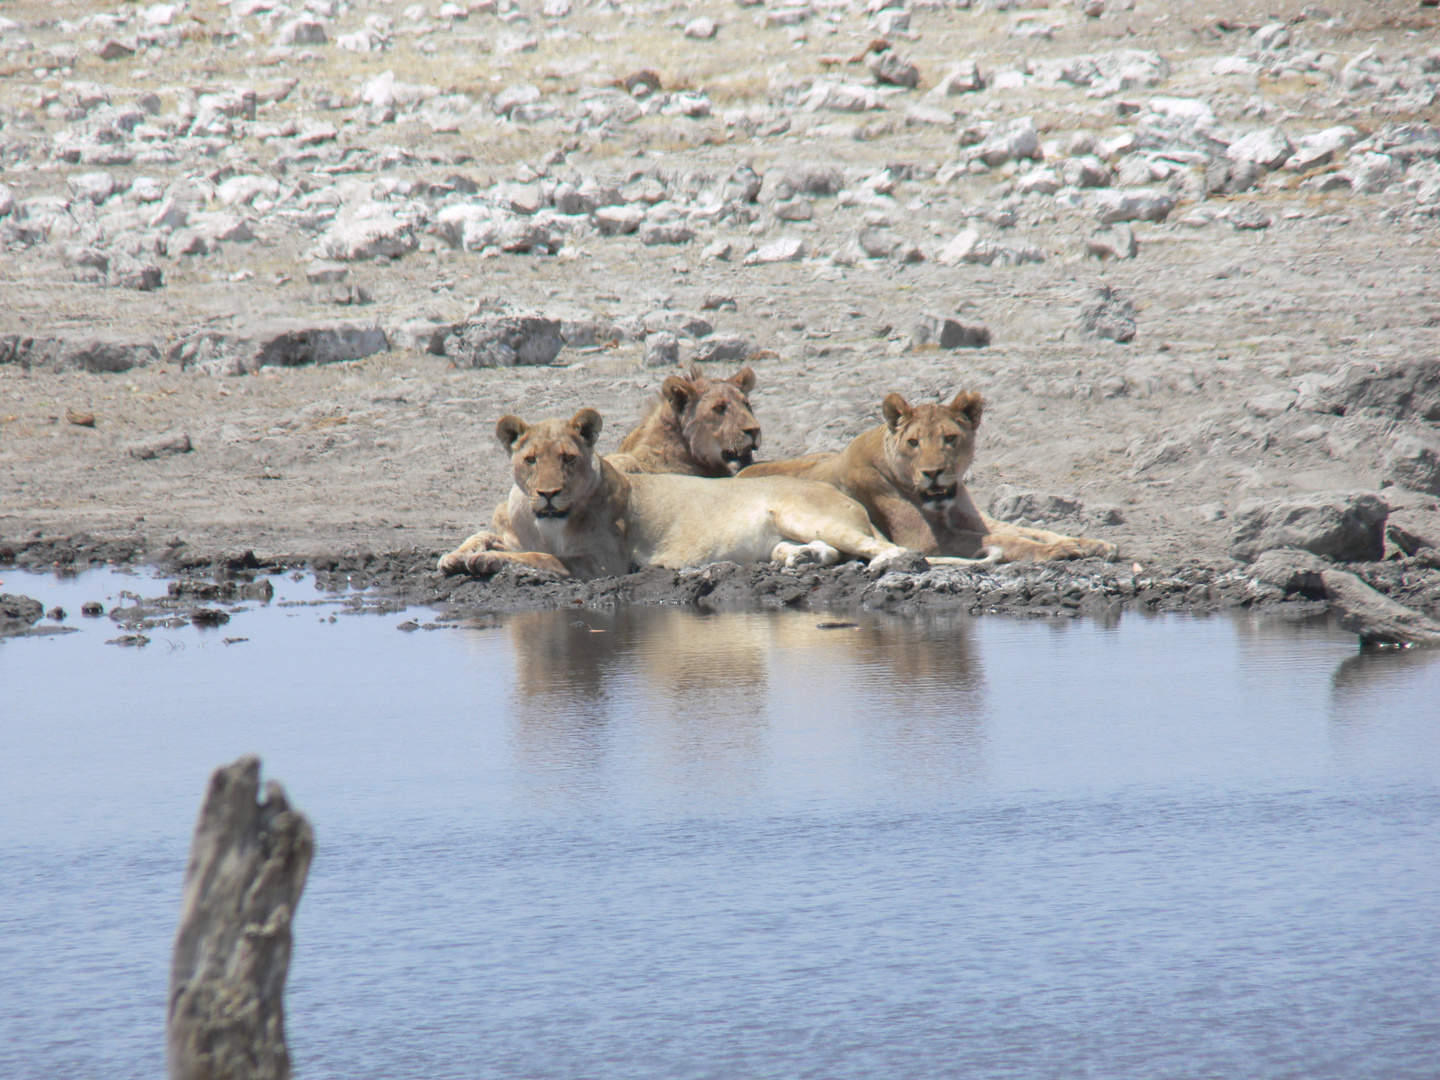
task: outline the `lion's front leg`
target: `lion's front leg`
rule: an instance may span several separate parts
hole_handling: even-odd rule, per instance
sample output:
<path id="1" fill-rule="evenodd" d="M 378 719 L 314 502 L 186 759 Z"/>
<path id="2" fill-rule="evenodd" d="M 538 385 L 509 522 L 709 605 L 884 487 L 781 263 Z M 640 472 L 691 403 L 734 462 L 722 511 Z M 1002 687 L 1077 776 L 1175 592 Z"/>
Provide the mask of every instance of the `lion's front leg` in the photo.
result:
<path id="1" fill-rule="evenodd" d="M 439 562 L 439 571 L 445 575 L 466 574 L 473 576 L 489 576 L 504 568 L 507 563 L 517 563 L 567 576 L 570 572 L 559 559 L 549 553 L 509 550 L 505 540 L 491 532 L 485 531 L 471 536 L 454 551 L 442 557 Z"/>
<path id="2" fill-rule="evenodd" d="M 1115 544 L 1106 541 L 1065 535 L 1046 530 L 1013 525 L 984 516 L 988 531 L 983 541 L 986 546 L 998 549 L 1004 562 L 1033 560 L 1038 561 L 1099 557 L 1110 561 L 1118 557 L 1119 549 Z"/>

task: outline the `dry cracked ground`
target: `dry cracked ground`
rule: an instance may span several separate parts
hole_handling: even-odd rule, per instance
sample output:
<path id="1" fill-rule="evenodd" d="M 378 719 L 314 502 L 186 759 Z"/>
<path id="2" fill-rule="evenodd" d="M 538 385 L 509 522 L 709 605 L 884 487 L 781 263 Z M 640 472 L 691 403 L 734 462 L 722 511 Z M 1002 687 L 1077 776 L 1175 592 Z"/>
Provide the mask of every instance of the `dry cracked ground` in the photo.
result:
<path id="1" fill-rule="evenodd" d="M 611 450 L 675 364 L 754 365 L 765 457 L 838 447 L 876 420 L 887 391 L 923 398 L 979 388 L 988 402 L 972 487 L 997 514 L 1115 540 L 1129 561 L 1233 565 L 1294 523 L 1365 535 L 1309 545 L 1339 559 L 1405 556 L 1440 545 L 1440 304 L 1436 274 L 1440 233 L 1440 13 L 1413 0 L 1239 3 L 1210 0 L 868 0 L 616 3 L 611 0 L 193 0 L 152 4 L 13 0 L 0 16 L 0 541 L 78 534 L 260 553 L 448 548 L 487 517 L 510 483 L 493 424 L 506 411 L 533 418 L 598 406 Z"/>

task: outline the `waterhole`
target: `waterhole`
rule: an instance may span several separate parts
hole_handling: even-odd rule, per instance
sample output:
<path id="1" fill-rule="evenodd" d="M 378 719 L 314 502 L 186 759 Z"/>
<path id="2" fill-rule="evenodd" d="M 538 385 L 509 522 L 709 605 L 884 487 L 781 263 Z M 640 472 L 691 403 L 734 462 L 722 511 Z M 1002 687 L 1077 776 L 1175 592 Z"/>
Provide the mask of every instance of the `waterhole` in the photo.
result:
<path id="1" fill-rule="evenodd" d="M 80 633 L 0 642 L 0 1075 L 17 1080 L 161 1078 L 167 969 L 191 827 L 211 769 L 253 752 L 315 824 L 318 850 L 297 919 L 285 1019 L 299 1080 L 498 1078 L 1353 1078 L 1433 1078 L 1440 1035 L 1440 658 L 1417 652 L 1366 655 L 1326 623 L 1128 615 L 1114 624 L 856 614 L 698 615 L 664 607 L 523 614 L 426 631 L 434 612 L 350 615 L 303 582 L 278 577 L 273 601 L 244 603 L 222 626 L 154 627 L 145 646 L 120 646 L 109 618 L 81 619 L 80 603 L 164 594 L 164 583 L 116 573 L 61 580 L 7 573 L 4 588 L 63 606 Z"/>

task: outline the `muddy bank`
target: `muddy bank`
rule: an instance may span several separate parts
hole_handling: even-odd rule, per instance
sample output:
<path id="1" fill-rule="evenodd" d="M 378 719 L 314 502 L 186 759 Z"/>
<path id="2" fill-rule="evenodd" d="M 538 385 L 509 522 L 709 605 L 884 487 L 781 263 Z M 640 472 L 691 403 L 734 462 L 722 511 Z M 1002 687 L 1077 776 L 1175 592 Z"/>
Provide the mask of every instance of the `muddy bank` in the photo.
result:
<path id="1" fill-rule="evenodd" d="M 1109 563 L 1096 559 L 1059 563 L 1023 563 L 979 568 L 931 567 L 918 557 L 908 565 L 875 574 L 857 562 L 829 568 L 790 569 L 722 563 L 678 571 L 655 568 L 624 576 L 579 582 L 516 566 L 485 580 L 442 576 L 433 569 L 440 551 L 409 548 L 386 552 L 331 552 L 264 557 L 252 553 L 201 552 L 181 543 L 156 552 L 134 541 L 100 541 L 73 536 L 0 544 L 0 571 L 7 568 L 72 574 L 107 565 L 151 566 L 171 579 L 162 595 L 157 582 L 140 579 L 124 602 L 102 613 L 128 635 L 186 622 L 221 626 L 238 607 L 272 602 L 272 575 L 312 574 L 320 592 L 313 604 L 342 600 L 341 613 L 390 615 L 412 610 L 402 629 L 453 625 L 480 616 L 527 610 L 612 607 L 625 604 L 683 605 L 701 611 L 811 610 L 816 612 L 949 610 L 1025 617 L 1113 619 L 1124 611 L 1208 613 L 1236 609 L 1261 610 L 1303 618 L 1329 611 L 1325 588 L 1317 574 L 1276 572 L 1271 559 L 1249 566 L 1233 562 Z M 1424 548 L 1415 556 L 1370 563 L 1317 563 L 1349 573 L 1384 596 L 1433 619 L 1440 615 L 1440 551 Z M 38 605 L 31 606 L 27 625 L 41 622 Z"/>

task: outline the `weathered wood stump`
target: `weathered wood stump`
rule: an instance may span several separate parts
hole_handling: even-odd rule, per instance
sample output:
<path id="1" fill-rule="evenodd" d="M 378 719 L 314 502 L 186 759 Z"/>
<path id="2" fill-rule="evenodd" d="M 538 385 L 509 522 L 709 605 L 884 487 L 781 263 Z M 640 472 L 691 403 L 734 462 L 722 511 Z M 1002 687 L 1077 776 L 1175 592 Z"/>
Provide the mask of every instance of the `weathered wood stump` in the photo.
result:
<path id="1" fill-rule="evenodd" d="M 185 879 L 181 915 L 173 953 L 166 1029 L 168 1070 L 171 1080 L 287 1080 L 291 1069 L 284 1038 L 283 995 L 292 946 L 291 926 L 315 847 L 309 820 L 290 807 L 279 783 L 267 782 L 264 801 L 258 803 L 260 760 L 247 755 L 213 773 L 193 835 Z"/>

